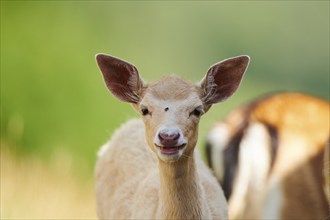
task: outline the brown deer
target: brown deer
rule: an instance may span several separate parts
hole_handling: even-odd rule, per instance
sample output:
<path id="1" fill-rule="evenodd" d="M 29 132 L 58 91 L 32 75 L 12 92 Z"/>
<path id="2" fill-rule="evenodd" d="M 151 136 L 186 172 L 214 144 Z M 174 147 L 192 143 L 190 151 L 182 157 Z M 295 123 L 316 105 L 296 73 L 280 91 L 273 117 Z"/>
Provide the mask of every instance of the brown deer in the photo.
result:
<path id="1" fill-rule="evenodd" d="M 224 121 L 216 123 L 209 133 L 208 138 L 207 152 L 209 164 L 222 185 L 225 195 L 228 200 L 229 219 L 329 219 L 329 166 L 330 106 L 328 101 L 300 93 L 279 93 L 259 99 L 232 111 Z"/>
<path id="2" fill-rule="evenodd" d="M 208 71 L 204 79 L 196 85 L 175 76 L 168 76 L 155 83 L 146 83 L 141 79 L 135 66 L 127 62 L 106 54 L 97 54 L 96 59 L 108 88 L 113 95 L 120 100 L 132 104 L 133 108 L 141 114 L 142 120 L 136 119 L 129 121 L 116 131 L 111 140 L 100 151 L 96 167 L 96 184 L 97 214 L 102 219 L 227 219 L 227 204 L 221 188 L 208 168 L 194 151 L 198 136 L 198 125 L 201 116 L 208 111 L 212 104 L 224 101 L 232 95 L 238 87 L 249 62 L 249 56 L 241 56 L 228 59 L 213 65 Z"/>

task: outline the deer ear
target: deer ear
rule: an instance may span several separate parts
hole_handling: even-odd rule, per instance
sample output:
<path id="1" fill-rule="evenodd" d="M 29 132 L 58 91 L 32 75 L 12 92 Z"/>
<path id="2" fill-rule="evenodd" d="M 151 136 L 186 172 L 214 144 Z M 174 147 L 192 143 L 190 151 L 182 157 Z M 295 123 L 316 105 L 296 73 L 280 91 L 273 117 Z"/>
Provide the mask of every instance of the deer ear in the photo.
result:
<path id="1" fill-rule="evenodd" d="M 96 54 L 96 60 L 100 70 L 102 72 L 104 80 L 107 86 L 107 87 L 114 96 L 123 101 L 131 103 L 135 103 L 135 104 L 140 102 L 141 89 L 143 88 L 143 82 L 139 75 L 137 70 L 135 66 L 127 62 L 112 56 L 104 54 Z"/>
<path id="2" fill-rule="evenodd" d="M 202 101 L 203 99 L 204 104 L 209 105 L 224 101 L 232 95 L 236 91 L 239 86 L 241 80 L 248 66 L 250 60 L 249 56 L 239 56 L 224 60 L 211 66 L 208 71 L 203 80 L 201 81 L 200 86 L 202 90 L 203 94 Z"/>

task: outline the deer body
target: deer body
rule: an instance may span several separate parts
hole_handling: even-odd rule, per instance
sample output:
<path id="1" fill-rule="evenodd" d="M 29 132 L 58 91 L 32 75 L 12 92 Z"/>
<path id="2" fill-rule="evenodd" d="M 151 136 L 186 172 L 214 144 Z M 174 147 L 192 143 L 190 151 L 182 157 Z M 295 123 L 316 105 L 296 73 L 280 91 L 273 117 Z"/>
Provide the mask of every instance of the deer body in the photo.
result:
<path id="1" fill-rule="evenodd" d="M 205 79 L 197 86 L 176 76 L 165 77 L 158 82 L 147 84 L 142 81 L 135 67 L 131 64 L 108 55 L 101 54 L 97 56 L 97 61 L 106 83 L 111 93 L 120 100 L 131 103 L 136 110 L 142 114 L 142 120 L 135 119 L 128 122 L 115 132 L 111 141 L 101 149 L 96 167 L 96 191 L 98 216 L 103 219 L 227 219 L 227 206 L 222 190 L 211 173 L 194 150 L 197 142 L 199 117 L 208 110 L 212 104 L 222 101 L 229 97 L 237 88 L 248 63 L 248 57 L 239 57 L 226 60 L 211 67 Z"/>
<path id="2" fill-rule="evenodd" d="M 147 146 L 145 139 L 144 125 L 141 119 L 133 119 L 122 126 L 113 136 L 112 141 L 103 146 L 100 152 L 96 168 L 96 191 L 98 196 L 97 211 L 99 216 L 103 219 L 119 218 L 120 219 L 194 219 L 198 218 L 205 219 L 212 219 L 211 210 L 215 219 L 226 219 L 227 211 L 227 205 L 222 192 L 216 180 L 211 174 L 209 169 L 201 160 L 196 152 L 194 160 L 188 159 L 179 164 L 158 164 L 156 156 L 150 150 Z M 208 203 L 206 207 L 202 202 L 207 201 L 206 198 L 212 198 Z M 133 140 L 126 137 L 134 137 Z M 191 210 L 195 210 L 194 214 Z"/>
<path id="3" fill-rule="evenodd" d="M 218 179 L 223 185 L 226 196 L 229 202 L 229 218 L 235 219 L 329 219 L 329 170 L 330 106 L 328 101 L 300 93 L 279 93 L 250 103 L 233 111 L 223 122 L 218 122 L 210 132 L 208 140 L 209 161 L 215 172 Z"/>

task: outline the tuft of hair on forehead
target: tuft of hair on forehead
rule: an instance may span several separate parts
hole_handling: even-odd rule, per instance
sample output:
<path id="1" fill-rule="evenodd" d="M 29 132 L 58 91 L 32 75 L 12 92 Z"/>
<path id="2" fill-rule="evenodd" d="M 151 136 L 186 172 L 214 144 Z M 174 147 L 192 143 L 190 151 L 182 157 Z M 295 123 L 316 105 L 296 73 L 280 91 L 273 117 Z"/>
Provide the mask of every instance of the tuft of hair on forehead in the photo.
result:
<path id="1" fill-rule="evenodd" d="M 199 95 L 200 93 L 199 87 L 188 81 L 181 78 L 177 76 L 171 75 L 172 76 L 168 76 L 164 77 L 158 81 L 150 84 L 148 85 L 147 92 L 151 94 L 153 96 L 158 99 L 165 100 L 182 100 L 188 98 L 193 93 L 195 93 Z"/>

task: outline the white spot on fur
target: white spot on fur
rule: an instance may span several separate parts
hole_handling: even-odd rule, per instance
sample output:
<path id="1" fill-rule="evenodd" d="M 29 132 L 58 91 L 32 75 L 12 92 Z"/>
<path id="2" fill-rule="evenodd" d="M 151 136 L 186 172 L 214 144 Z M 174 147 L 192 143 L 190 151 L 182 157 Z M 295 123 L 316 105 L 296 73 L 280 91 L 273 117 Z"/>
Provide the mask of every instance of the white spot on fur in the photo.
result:
<path id="1" fill-rule="evenodd" d="M 216 177 L 219 181 L 222 181 L 224 173 L 224 164 L 223 151 L 229 140 L 229 131 L 228 126 L 224 123 L 220 123 L 212 129 L 211 130 L 208 137 L 208 141 L 211 145 L 212 147 L 211 154 L 211 158 L 212 168 Z"/>
<path id="2" fill-rule="evenodd" d="M 253 218 L 258 218 L 257 213 L 261 213 L 257 209 L 262 201 L 262 195 L 264 186 L 267 178 L 267 174 L 270 167 L 270 149 L 271 139 L 265 126 L 260 123 L 253 123 L 248 127 L 240 145 L 238 168 L 238 173 L 234 183 L 233 189 L 234 189 L 229 201 L 229 214 L 230 218 L 241 218 L 243 214 Z M 249 204 L 254 204 L 253 206 L 249 206 Z"/>

